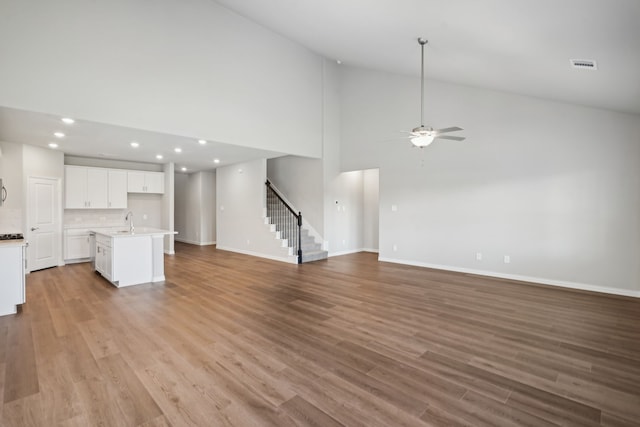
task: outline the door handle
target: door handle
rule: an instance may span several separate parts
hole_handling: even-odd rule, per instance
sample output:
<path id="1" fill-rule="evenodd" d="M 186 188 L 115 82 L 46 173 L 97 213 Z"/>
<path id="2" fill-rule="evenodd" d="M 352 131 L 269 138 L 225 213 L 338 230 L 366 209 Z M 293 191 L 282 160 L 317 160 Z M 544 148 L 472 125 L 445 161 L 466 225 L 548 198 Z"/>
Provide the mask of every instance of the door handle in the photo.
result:
<path id="1" fill-rule="evenodd" d="M 39 229 L 39 227 L 31 227 L 31 231 L 35 231 Z"/>

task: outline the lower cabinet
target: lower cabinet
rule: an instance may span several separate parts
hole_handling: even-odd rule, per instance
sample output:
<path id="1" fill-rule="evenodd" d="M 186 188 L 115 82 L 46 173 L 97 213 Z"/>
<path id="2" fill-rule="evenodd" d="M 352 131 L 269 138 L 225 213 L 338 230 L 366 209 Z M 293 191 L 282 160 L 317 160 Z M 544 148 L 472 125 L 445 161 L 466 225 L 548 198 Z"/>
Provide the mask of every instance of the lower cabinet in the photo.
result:
<path id="1" fill-rule="evenodd" d="M 65 230 L 64 241 L 64 258 L 66 263 L 77 261 L 85 261 L 90 258 L 91 254 L 90 239 L 90 233 L 88 229 L 84 229 L 80 230 Z"/>
<path id="2" fill-rule="evenodd" d="M 118 234 L 114 237 L 100 232 L 96 232 L 95 270 L 105 278 L 117 287 L 122 287 L 164 280 L 163 235 L 139 234 Z M 154 242 L 157 243 L 157 258 L 154 262 Z"/>
<path id="3" fill-rule="evenodd" d="M 112 245 L 111 239 L 103 236 L 97 235 L 96 240 L 95 269 L 104 277 L 110 281 L 114 280 L 113 279 Z"/>
<path id="4" fill-rule="evenodd" d="M 17 313 L 17 305 L 25 303 L 25 270 L 26 246 L 22 244 L 9 244 L 0 244 L 0 316 Z"/>

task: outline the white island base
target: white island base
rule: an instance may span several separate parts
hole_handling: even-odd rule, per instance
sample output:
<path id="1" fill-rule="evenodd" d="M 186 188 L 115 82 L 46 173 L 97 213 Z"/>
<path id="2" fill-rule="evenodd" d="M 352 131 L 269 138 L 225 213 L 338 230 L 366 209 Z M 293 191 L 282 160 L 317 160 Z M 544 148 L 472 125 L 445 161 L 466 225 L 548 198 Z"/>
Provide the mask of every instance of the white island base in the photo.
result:
<path id="1" fill-rule="evenodd" d="M 132 232 L 126 231 L 94 231 L 96 236 L 95 259 L 95 270 L 117 287 L 122 287 L 165 280 L 164 269 L 164 236 L 168 234 L 178 234 L 170 231 L 143 227 Z"/>

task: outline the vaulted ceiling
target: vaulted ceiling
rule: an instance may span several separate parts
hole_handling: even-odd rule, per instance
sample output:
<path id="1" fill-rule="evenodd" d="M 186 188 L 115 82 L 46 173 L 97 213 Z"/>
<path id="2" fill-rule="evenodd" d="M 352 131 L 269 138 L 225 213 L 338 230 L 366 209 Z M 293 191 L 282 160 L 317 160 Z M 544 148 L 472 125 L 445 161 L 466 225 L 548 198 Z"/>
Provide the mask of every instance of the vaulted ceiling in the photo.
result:
<path id="1" fill-rule="evenodd" d="M 297 42 L 326 57 L 341 61 L 343 64 L 403 74 L 419 75 L 419 47 L 415 39 L 423 37 L 429 40 L 426 56 L 426 75 L 434 79 L 625 112 L 640 113 L 640 1 L 636 0 L 392 0 L 269 0 L 217 0 L 223 5 Z M 596 60 L 597 71 L 572 68 L 571 59 Z"/>
<path id="2" fill-rule="evenodd" d="M 640 115 L 640 0 L 634 0 L 336 0 L 216 0 L 219 4 L 325 57 L 351 66 L 416 76 L 420 74 L 420 50 L 416 38 L 423 37 L 429 40 L 426 50 L 426 76 L 433 79 Z M 212 169 L 219 165 L 261 157 L 274 157 L 282 154 L 214 142 L 201 146 L 193 139 L 82 121 L 75 126 L 76 131 L 65 140 L 65 152 L 75 155 L 147 161 L 162 153 L 157 163 L 172 161 L 191 170 Z M 53 130 L 64 130 L 59 117 L 0 107 L 0 140 L 47 146 Z M 577 69 L 572 66 L 571 59 L 596 61 L 597 70 Z M 153 144 L 143 144 L 135 150 L 128 145 L 131 140 L 154 140 Z M 175 147 L 183 147 L 183 153 L 175 153 Z M 255 49 L 260 50 L 260 40 L 255 40 Z M 21 40 L 11 41 L 18 48 Z M 212 163 L 215 158 L 222 159 L 219 164 Z M 120 141 L 117 148 L 112 141 Z"/>

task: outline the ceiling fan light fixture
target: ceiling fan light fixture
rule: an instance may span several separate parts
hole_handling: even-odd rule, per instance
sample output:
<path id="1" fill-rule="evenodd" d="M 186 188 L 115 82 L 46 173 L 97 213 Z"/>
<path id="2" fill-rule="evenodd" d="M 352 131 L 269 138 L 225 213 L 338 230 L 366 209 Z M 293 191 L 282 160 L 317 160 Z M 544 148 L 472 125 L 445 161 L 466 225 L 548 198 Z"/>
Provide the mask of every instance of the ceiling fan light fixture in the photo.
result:
<path id="1" fill-rule="evenodd" d="M 434 136 L 428 135 L 423 135 L 419 136 L 416 136 L 411 138 L 410 140 L 413 145 L 421 148 L 425 147 L 429 145 L 433 142 L 434 138 Z"/>
<path id="2" fill-rule="evenodd" d="M 420 126 L 414 128 L 410 133 L 409 140 L 414 146 L 422 148 L 431 144 L 437 138 L 461 141 L 465 139 L 464 137 L 452 136 L 443 136 L 444 133 L 459 131 L 464 130 L 459 127 L 450 127 L 442 129 L 434 129 L 433 127 L 424 125 L 424 88 L 425 78 L 424 67 L 425 63 L 424 58 L 424 51 L 425 45 L 429 42 L 425 39 L 419 37 L 418 41 L 421 51 L 421 73 L 420 77 L 421 81 L 420 94 L 420 99 L 421 103 L 420 114 L 421 122 Z"/>

